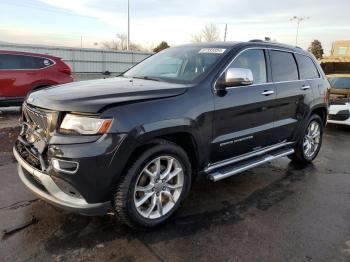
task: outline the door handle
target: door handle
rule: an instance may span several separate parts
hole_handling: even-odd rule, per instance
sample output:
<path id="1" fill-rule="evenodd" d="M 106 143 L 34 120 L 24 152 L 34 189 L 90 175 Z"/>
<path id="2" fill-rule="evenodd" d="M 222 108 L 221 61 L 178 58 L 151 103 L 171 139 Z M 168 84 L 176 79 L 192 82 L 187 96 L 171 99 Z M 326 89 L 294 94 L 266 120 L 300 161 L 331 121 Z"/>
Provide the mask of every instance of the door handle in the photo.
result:
<path id="1" fill-rule="evenodd" d="M 301 90 L 306 90 L 310 89 L 310 86 L 308 85 L 304 86 L 303 87 L 302 85 Z"/>
<path id="2" fill-rule="evenodd" d="M 275 93 L 273 90 L 266 90 L 260 94 L 263 95 L 267 96 L 271 95 Z"/>

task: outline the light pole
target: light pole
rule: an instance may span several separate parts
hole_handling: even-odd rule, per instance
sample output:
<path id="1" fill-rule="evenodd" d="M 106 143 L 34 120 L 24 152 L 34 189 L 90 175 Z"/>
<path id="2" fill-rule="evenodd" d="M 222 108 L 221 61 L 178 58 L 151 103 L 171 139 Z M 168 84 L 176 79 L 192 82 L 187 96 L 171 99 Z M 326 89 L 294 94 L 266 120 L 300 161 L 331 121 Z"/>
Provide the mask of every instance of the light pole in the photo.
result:
<path id="1" fill-rule="evenodd" d="M 225 24 L 225 28 L 224 37 L 224 42 L 226 42 L 227 32 L 227 24 Z"/>
<path id="2" fill-rule="evenodd" d="M 128 26 L 127 41 L 127 50 L 130 50 L 130 0 L 128 0 Z"/>
<path id="3" fill-rule="evenodd" d="M 309 19 L 309 17 L 302 17 L 294 16 L 289 20 L 292 21 L 296 21 L 297 23 L 297 29 L 295 41 L 295 45 L 299 44 L 298 43 L 298 39 L 299 31 L 300 23 L 305 20 Z"/>

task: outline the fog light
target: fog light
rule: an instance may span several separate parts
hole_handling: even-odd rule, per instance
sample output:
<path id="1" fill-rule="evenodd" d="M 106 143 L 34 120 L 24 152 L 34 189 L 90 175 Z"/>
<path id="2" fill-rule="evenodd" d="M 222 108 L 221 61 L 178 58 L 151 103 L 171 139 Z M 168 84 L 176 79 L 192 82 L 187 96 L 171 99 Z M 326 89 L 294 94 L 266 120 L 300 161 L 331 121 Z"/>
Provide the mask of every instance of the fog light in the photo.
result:
<path id="1" fill-rule="evenodd" d="M 53 167 L 56 171 L 65 172 L 63 173 L 73 174 L 77 172 L 79 167 L 79 163 L 74 161 L 69 161 L 65 160 L 55 159 L 53 158 L 51 161 Z"/>

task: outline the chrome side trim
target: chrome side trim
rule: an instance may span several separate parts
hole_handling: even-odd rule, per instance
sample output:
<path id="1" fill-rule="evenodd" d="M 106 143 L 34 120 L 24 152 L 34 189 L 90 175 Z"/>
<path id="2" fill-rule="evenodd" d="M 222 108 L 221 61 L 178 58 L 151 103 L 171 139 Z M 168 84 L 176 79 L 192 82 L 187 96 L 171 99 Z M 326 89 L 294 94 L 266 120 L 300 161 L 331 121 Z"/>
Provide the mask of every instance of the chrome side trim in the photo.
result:
<path id="1" fill-rule="evenodd" d="M 87 203 L 85 199 L 79 198 L 75 198 L 65 193 L 58 187 L 50 176 L 30 166 L 19 154 L 15 148 L 13 148 L 13 153 L 15 157 L 18 162 L 18 173 L 23 183 L 34 193 L 39 197 L 52 204 L 66 210 L 75 212 L 87 215 L 91 215 L 103 213 L 108 209 L 110 204 L 108 202 L 104 203 L 100 203 L 92 204 Z M 23 171 L 24 169 L 39 180 L 49 193 L 43 191 L 32 183 L 31 181 L 27 179 Z"/>
<path id="2" fill-rule="evenodd" d="M 295 142 L 287 142 L 283 141 L 283 142 L 270 146 L 260 149 L 238 156 L 211 164 L 207 165 L 209 166 L 203 170 L 207 173 L 208 173 L 216 169 L 232 164 L 257 156 L 270 152 L 279 148 L 293 144 Z"/>
<path id="3" fill-rule="evenodd" d="M 209 179 L 214 182 L 218 181 L 223 179 L 234 175 L 245 171 L 271 161 L 275 159 L 289 155 L 294 153 L 294 149 L 290 149 L 288 150 L 280 153 L 276 155 L 268 155 L 264 157 L 264 158 L 255 162 L 244 165 L 225 173 L 221 173 L 220 171 L 213 173 L 209 175 Z"/>

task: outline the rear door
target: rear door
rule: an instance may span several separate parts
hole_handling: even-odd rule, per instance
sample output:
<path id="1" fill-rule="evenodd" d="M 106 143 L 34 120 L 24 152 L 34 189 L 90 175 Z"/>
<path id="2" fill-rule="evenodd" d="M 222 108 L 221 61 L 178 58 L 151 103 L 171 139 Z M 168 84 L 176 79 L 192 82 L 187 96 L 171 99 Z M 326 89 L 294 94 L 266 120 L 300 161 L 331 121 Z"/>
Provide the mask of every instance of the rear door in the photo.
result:
<path id="1" fill-rule="evenodd" d="M 309 57 L 305 55 L 299 54 L 295 54 L 295 55 L 298 65 L 300 75 L 300 79 L 308 81 L 308 85 L 312 91 L 313 94 L 318 94 L 319 90 L 323 90 L 324 88 L 323 86 L 325 82 L 323 78 L 322 79 L 320 73 L 318 70 L 313 60 Z"/>
<path id="2" fill-rule="evenodd" d="M 295 55 L 292 52 L 276 50 L 270 50 L 269 52 L 271 64 L 272 76 L 277 92 L 275 104 L 275 122 L 272 137 L 272 142 L 277 143 L 285 140 L 289 141 L 293 140 L 294 135 L 297 131 L 308 111 L 308 104 L 313 98 L 312 90 L 308 81 L 304 79 L 300 79 Z"/>
<path id="3" fill-rule="evenodd" d="M 252 151 L 266 146 L 270 144 L 270 131 L 273 127 L 273 106 L 276 93 L 274 86 L 269 80 L 266 60 L 266 51 L 262 49 L 248 49 L 239 54 L 223 73 L 224 74 L 228 68 L 244 68 L 249 69 L 253 72 L 254 81 L 252 85 L 244 86 L 227 87 L 224 95 L 218 95 L 214 96 L 215 108 L 213 130 L 213 140 L 211 144 L 211 163 L 226 159 Z"/>
<path id="4" fill-rule="evenodd" d="M 37 69 L 34 58 L 30 56 L 11 54 L 0 54 L 0 96 L 11 97 L 24 97 L 27 93 L 32 87 L 33 83 L 39 81 L 41 77 L 40 70 Z"/>

